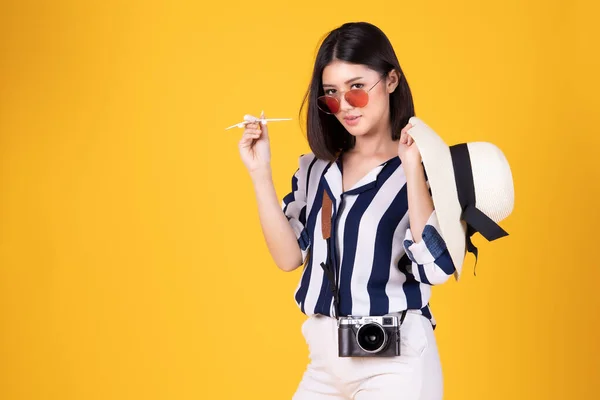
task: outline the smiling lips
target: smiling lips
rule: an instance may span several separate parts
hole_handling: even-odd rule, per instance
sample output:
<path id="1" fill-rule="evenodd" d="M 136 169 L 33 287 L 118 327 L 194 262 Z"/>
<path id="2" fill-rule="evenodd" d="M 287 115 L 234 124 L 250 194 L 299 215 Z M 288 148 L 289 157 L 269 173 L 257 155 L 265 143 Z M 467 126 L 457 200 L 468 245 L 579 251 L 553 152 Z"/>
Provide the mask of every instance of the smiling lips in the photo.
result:
<path id="1" fill-rule="evenodd" d="M 361 116 L 346 116 L 345 118 L 344 116 L 344 120 L 348 125 L 353 126 L 357 125 Z"/>

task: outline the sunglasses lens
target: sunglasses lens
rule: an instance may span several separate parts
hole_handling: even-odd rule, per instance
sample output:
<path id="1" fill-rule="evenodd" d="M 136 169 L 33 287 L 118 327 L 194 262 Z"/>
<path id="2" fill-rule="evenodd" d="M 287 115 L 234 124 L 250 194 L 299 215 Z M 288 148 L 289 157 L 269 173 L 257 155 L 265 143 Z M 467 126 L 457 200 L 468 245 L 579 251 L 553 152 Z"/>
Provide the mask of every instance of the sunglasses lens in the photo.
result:
<path id="1" fill-rule="evenodd" d="M 353 107 L 363 107 L 367 105 L 368 101 L 368 94 L 366 91 L 359 89 L 354 89 L 347 92 L 345 96 L 346 101 Z"/>
<path id="2" fill-rule="evenodd" d="M 317 104 L 320 109 L 326 113 L 334 114 L 338 112 L 340 107 L 339 106 L 339 102 L 334 97 L 328 96 L 320 96 L 317 100 Z"/>

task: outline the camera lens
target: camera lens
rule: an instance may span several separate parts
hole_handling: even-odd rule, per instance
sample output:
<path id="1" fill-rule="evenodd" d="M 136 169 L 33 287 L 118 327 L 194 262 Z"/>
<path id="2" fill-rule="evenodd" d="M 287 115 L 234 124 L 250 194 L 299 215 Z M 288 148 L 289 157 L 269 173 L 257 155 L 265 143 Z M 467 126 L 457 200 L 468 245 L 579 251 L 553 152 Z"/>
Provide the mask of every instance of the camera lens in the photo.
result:
<path id="1" fill-rule="evenodd" d="M 357 333 L 357 340 L 360 347 L 365 351 L 370 353 L 374 353 L 379 351 L 385 346 L 387 339 L 387 335 L 384 329 L 379 324 L 375 323 L 370 323 L 361 326 Z"/>

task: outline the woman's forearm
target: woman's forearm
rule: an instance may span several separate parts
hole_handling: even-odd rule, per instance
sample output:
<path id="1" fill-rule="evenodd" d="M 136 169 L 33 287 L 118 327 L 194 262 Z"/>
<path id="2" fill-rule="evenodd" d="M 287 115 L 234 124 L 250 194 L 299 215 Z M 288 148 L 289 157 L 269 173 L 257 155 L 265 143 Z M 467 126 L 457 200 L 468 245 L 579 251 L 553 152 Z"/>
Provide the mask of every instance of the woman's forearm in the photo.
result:
<path id="1" fill-rule="evenodd" d="M 423 167 L 421 163 L 414 162 L 405 165 L 405 171 L 407 184 L 408 207 L 410 226 L 412 235 L 415 242 L 420 242 L 422 238 L 421 236 L 426 223 L 434 209 L 433 201 L 428 189 Z"/>
<path id="2" fill-rule="evenodd" d="M 263 234 L 269 251 L 276 265 L 281 269 L 285 271 L 291 271 L 302 265 L 302 253 L 295 234 L 282 209 L 275 191 L 271 171 L 269 167 L 265 167 L 261 169 L 251 172 L 251 178 L 253 183 L 258 209 L 259 218 Z"/>

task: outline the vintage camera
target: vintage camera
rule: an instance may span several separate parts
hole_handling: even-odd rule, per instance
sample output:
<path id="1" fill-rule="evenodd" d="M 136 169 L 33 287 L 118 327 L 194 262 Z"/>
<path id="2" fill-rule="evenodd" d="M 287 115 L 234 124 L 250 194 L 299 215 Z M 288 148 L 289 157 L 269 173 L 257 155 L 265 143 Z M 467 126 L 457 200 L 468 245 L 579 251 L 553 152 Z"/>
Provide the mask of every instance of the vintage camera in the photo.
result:
<path id="1" fill-rule="evenodd" d="M 400 355 L 400 324 L 398 316 L 390 316 L 356 317 L 341 317 L 338 321 L 338 352 L 340 357 L 388 357 Z"/>

